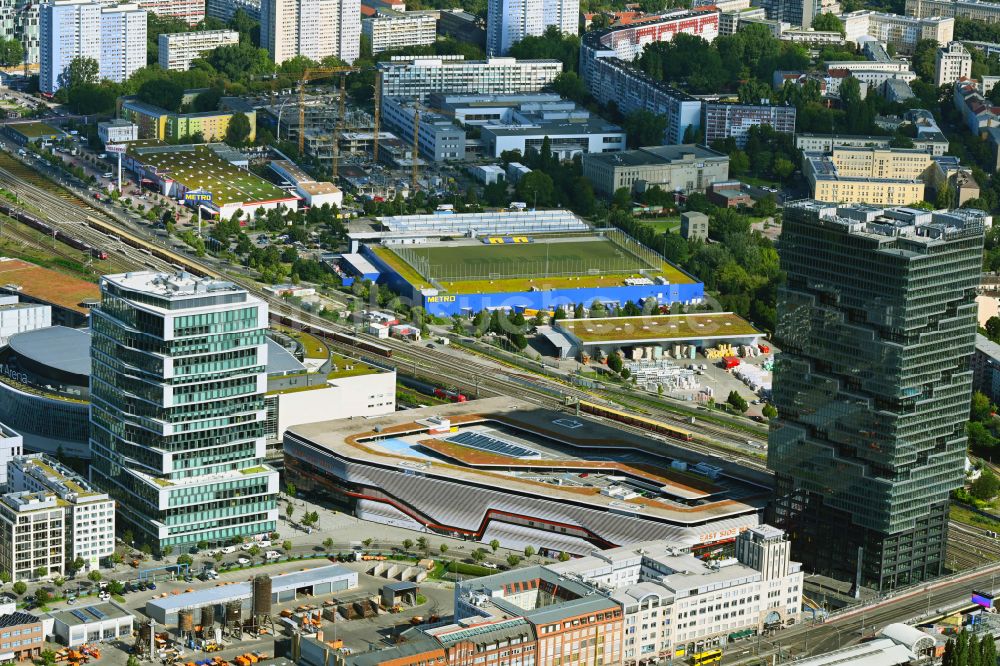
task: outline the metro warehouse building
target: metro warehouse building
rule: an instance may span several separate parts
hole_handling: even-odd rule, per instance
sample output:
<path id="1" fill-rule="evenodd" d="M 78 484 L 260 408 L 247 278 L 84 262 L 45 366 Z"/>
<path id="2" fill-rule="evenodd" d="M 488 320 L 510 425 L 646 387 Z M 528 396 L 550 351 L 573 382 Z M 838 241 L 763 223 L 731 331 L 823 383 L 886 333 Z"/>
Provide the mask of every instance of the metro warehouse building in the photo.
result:
<path id="1" fill-rule="evenodd" d="M 549 311 L 582 303 L 589 306 L 595 301 L 617 305 L 653 298 L 660 303 L 699 304 L 704 296 L 703 284 L 618 230 L 607 229 L 595 232 L 537 235 L 491 235 L 443 240 L 428 238 L 406 244 L 387 240 L 380 245 L 365 245 L 360 252 L 380 271 L 378 281 L 386 283 L 397 293 L 437 316 L 472 313 L 487 309 L 529 309 Z"/>
<path id="2" fill-rule="evenodd" d="M 544 552 L 583 555 L 595 550 L 652 539 L 667 539 L 700 549 L 731 541 L 743 530 L 759 524 L 760 512 L 767 498 L 766 478 L 712 457 L 719 473 L 711 478 L 672 467 L 673 461 L 697 462 L 698 455 L 667 440 L 635 435 L 585 417 L 547 410 L 507 397 L 405 411 L 361 421 L 340 420 L 294 426 L 285 432 L 284 447 L 286 476 L 300 491 L 350 512 L 363 520 L 488 543 L 495 539 L 506 547 L 521 549 L 528 544 Z"/>

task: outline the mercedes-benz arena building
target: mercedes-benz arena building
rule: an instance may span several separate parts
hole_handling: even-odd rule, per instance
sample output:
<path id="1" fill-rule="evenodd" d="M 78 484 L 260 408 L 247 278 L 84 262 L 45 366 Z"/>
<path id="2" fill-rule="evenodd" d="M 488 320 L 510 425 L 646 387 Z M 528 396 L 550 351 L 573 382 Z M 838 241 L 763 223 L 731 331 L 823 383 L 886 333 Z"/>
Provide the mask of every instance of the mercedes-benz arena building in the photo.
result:
<path id="1" fill-rule="evenodd" d="M 758 524 L 768 490 L 738 476 L 739 470 L 730 466 L 716 481 L 671 467 L 674 455 L 695 463 L 698 456 L 668 442 L 631 434 L 587 418 L 543 409 L 511 398 L 497 398 L 405 411 L 371 419 L 330 421 L 292 427 L 285 433 L 284 450 L 287 479 L 319 502 L 331 502 L 365 520 L 488 543 L 496 538 L 505 547 L 520 548 L 530 545 L 542 552 L 576 554 L 653 539 L 666 539 L 706 548 L 733 540 L 740 531 Z"/>

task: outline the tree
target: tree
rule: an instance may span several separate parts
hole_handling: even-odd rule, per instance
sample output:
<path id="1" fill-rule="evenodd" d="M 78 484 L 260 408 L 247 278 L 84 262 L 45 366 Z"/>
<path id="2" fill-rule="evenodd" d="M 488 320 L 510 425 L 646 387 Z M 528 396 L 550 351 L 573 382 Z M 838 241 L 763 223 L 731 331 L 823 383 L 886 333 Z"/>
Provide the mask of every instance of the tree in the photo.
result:
<path id="1" fill-rule="evenodd" d="M 963 628 L 959 634 L 956 642 L 954 654 L 954 662 L 955 666 L 967 666 L 968 662 L 968 653 L 969 639 L 967 631 Z"/>
<path id="2" fill-rule="evenodd" d="M 291 503 L 287 504 L 285 514 L 286 514 L 286 518 L 290 521 L 295 512 L 295 507 Z"/>
<path id="3" fill-rule="evenodd" d="M 196 548 L 200 551 L 205 550 L 209 548 L 209 544 L 207 541 L 203 540 L 197 543 Z"/>
<path id="4" fill-rule="evenodd" d="M 173 112 L 179 112 L 184 93 L 184 86 L 177 81 L 167 78 L 161 78 L 147 81 L 141 85 L 137 92 L 139 99 L 154 106 Z"/>
<path id="5" fill-rule="evenodd" d="M 192 105 L 195 112 L 206 112 L 218 110 L 219 103 L 224 91 L 220 88 L 211 88 L 199 94 L 198 94 L 193 101 Z"/>
<path id="6" fill-rule="evenodd" d="M 404 551 L 408 551 L 412 548 L 414 544 L 413 540 L 407 538 L 403 540 L 402 545 Z"/>
<path id="7" fill-rule="evenodd" d="M 6 571 L 0 571 L 0 583 L 5 584 L 11 582 L 11 574 Z"/>
<path id="8" fill-rule="evenodd" d="M 920 39 L 915 46 L 911 62 L 912 70 L 925 81 L 932 83 L 934 82 L 936 55 L 939 45 L 935 39 Z"/>
<path id="9" fill-rule="evenodd" d="M 212 555 L 213 559 L 217 562 L 220 562 L 223 558 L 224 557 L 222 553 L 218 551 L 217 551 Z"/>
<path id="10" fill-rule="evenodd" d="M 744 104 L 769 104 L 773 93 L 772 86 L 755 79 L 750 79 L 739 87 L 738 92 L 739 101 Z"/>
<path id="11" fill-rule="evenodd" d="M 768 403 L 763 406 L 762 410 L 762 414 L 765 418 L 770 419 L 777 417 L 778 413 L 776 408 L 772 404 Z"/>
<path id="12" fill-rule="evenodd" d="M 550 86 L 553 91 L 566 98 L 574 101 L 578 103 L 584 103 L 589 95 L 586 85 L 582 78 L 576 72 L 570 71 L 566 71 L 561 73 L 555 78 Z"/>
<path id="13" fill-rule="evenodd" d="M 541 171 L 532 171 L 521 178 L 517 185 L 518 197 L 532 207 L 549 207 L 555 205 L 555 188 L 552 178 L 547 174 Z"/>
<path id="14" fill-rule="evenodd" d="M 283 551 L 288 552 L 292 549 L 292 542 L 289 540 L 284 540 L 281 547 Z"/>
<path id="15" fill-rule="evenodd" d="M 996 496 L 1000 490 L 1000 481 L 992 471 L 988 469 L 984 469 L 976 480 L 972 484 L 970 489 L 972 496 L 979 500 L 986 501 L 990 500 Z"/>
<path id="16" fill-rule="evenodd" d="M 169 545 L 165 545 L 161 550 L 163 556 L 165 557 L 170 555 L 173 551 L 173 546 Z"/>
<path id="17" fill-rule="evenodd" d="M 44 650 L 40 653 L 40 657 L 44 666 L 54 666 L 56 663 L 57 655 L 54 651 L 50 650 Z"/>
<path id="18" fill-rule="evenodd" d="M 617 353 L 613 352 L 609 355 L 607 364 L 609 369 L 616 373 L 621 373 L 623 366 L 623 362 L 620 356 Z"/>
<path id="19" fill-rule="evenodd" d="M 70 89 L 85 84 L 97 84 L 99 81 L 99 65 L 96 59 L 83 56 L 78 56 L 73 58 L 64 72 L 59 75 L 58 80 L 60 87 Z"/>
<path id="20" fill-rule="evenodd" d="M 749 406 L 746 400 L 735 390 L 730 392 L 727 398 L 727 403 L 740 412 L 745 412 L 748 410 Z"/>
<path id="21" fill-rule="evenodd" d="M 518 555 L 513 553 L 509 553 L 506 559 L 507 562 L 510 567 L 515 567 L 521 561 L 521 557 Z"/>
<path id="22" fill-rule="evenodd" d="M 980 652 L 979 639 L 977 634 L 973 633 L 969 638 L 968 657 L 964 666 L 980 666 Z M 996 666 L 995 663 L 989 666 Z"/>
<path id="23" fill-rule="evenodd" d="M 53 582 L 56 586 L 60 588 L 64 586 L 66 582 L 65 578 L 61 577 L 54 578 Z M 117 582 L 119 581 L 115 581 L 113 582 Z"/>
<path id="24" fill-rule="evenodd" d="M 82 557 L 77 557 L 72 564 L 73 571 L 76 572 L 81 570 L 85 567 L 86 563 Z"/>
<path id="25" fill-rule="evenodd" d="M 333 543 L 334 543 L 332 538 L 328 537 L 323 541 L 323 546 L 328 550 L 332 548 Z"/>
<path id="26" fill-rule="evenodd" d="M 425 537 L 422 536 L 417 538 L 417 547 L 422 551 L 427 552 L 429 549 L 429 540 Z"/>
<path id="27" fill-rule="evenodd" d="M 564 562 L 568 561 L 572 558 L 571 557 L 566 551 L 561 551 L 558 557 L 559 561 Z"/>
<path id="28" fill-rule="evenodd" d="M 27 585 L 22 581 L 18 581 L 13 584 L 12 588 L 13 592 L 19 596 L 24 594 L 27 589 Z"/>
<path id="29" fill-rule="evenodd" d="M 35 599 L 38 604 L 43 606 L 47 604 L 51 599 L 51 594 L 44 588 L 38 588 L 35 592 Z"/>
<path id="30" fill-rule="evenodd" d="M 996 341 L 1000 341 L 1000 316 L 992 316 L 987 321 L 985 327 L 987 337 L 991 340 Z"/>
<path id="31" fill-rule="evenodd" d="M 563 63 L 563 71 L 577 71 L 578 67 L 580 44 L 580 38 L 574 34 L 563 34 L 557 26 L 550 25 L 542 36 L 529 36 L 511 45 L 507 55 L 511 57 L 521 59 L 557 59 Z"/>
<path id="32" fill-rule="evenodd" d="M 536 551 L 535 551 L 534 547 L 528 545 L 524 547 L 524 554 L 526 558 L 530 558 L 534 555 Z"/>
<path id="33" fill-rule="evenodd" d="M 990 400 L 986 395 L 979 391 L 974 391 L 971 399 L 970 420 L 981 422 L 986 422 L 990 420 L 995 409 Z"/>
<path id="34" fill-rule="evenodd" d="M 366 548 L 369 548 L 372 544 L 374 542 L 373 538 L 369 537 L 362 541 L 362 545 Z"/>
<path id="35" fill-rule="evenodd" d="M 814 17 L 811 26 L 814 30 L 830 32 L 839 32 L 842 36 L 845 35 L 845 26 L 838 16 L 832 13 L 823 13 Z"/>
<path id="36" fill-rule="evenodd" d="M 448 545 L 445 543 L 441 543 L 439 547 L 440 552 L 443 556 L 449 549 Z"/>
<path id="37" fill-rule="evenodd" d="M 663 143 L 668 120 L 665 115 L 655 114 L 646 110 L 640 110 L 627 115 L 622 124 L 627 136 L 628 147 L 635 148 L 646 146 L 657 146 Z"/>
<path id="38" fill-rule="evenodd" d="M 486 553 L 481 549 L 476 548 L 471 554 L 472 559 L 477 563 L 482 562 L 486 557 Z"/>
<path id="39" fill-rule="evenodd" d="M 115 580 L 111 580 L 108 584 L 107 589 L 110 594 L 115 595 L 120 595 L 124 593 L 124 585 L 121 581 Z"/>
<path id="40" fill-rule="evenodd" d="M 493 552 L 496 553 L 500 546 L 500 542 L 496 539 L 494 539 L 490 541 L 489 545 Z"/>
<path id="41" fill-rule="evenodd" d="M 260 554 L 261 550 L 260 546 L 254 545 L 249 548 L 247 552 L 251 557 L 255 557 Z"/>
<path id="42" fill-rule="evenodd" d="M 994 636 L 987 631 L 980 642 L 980 666 L 994 666 L 997 662 L 997 651 Z"/>
<path id="43" fill-rule="evenodd" d="M 295 483 L 288 481 L 285 485 L 285 494 L 290 498 L 295 497 L 297 489 Z"/>
<path id="44" fill-rule="evenodd" d="M 88 574 L 87 578 L 91 581 L 95 583 L 99 582 L 101 580 L 102 576 L 100 572 L 95 569 Z"/>
<path id="45" fill-rule="evenodd" d="M 176 558 L 176 562 L 179 564 L 185 564 L 190 566 L 193 562 L 192 556 L 186 553 L 183 553 Z"/>
<path id="46" fill-rule="evenodd" d="M 243 147 L 247 142 L 251 134 L 251 127 L 249 119 L 243 112 L 234 112 L 231 117 L 228 124 L 225 137 L 225 143 L 231 146 L 238 147 Z"/>

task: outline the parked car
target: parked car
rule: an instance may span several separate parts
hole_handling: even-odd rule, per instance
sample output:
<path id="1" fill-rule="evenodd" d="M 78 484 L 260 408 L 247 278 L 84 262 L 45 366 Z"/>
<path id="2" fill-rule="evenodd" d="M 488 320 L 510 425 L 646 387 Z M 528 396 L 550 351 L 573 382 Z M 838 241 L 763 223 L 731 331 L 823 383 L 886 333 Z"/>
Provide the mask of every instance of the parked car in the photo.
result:
<path id="1" fill-rule="evenodd" d="M 254 542 L 250 541 L 247 542 L 240 545 L 240 549 L 244 551 L 248 551 L 256 545 Z"/>
<path id="2" fill-rule="evenodd" d="M 220 549 L 220 552 L 224 554 L 231 554 L 236 552 L 237 548 L 236 546 L 227 546 Z"/>
<path id="3" fill-rule="evenodd" d="M 241 557 L 237 558 L 237 563 L 242 566 L 246 566 L 250 564 L 251 564 L 251 560 L 248 558 L 244 557 Z"/>
<path id="4" fill-rule="evenodd" d="M 266 560 L 275 560 L 280 558 L 281 556 L 279 552 L 274 550 L 270 550 L 265 553 Z"/>

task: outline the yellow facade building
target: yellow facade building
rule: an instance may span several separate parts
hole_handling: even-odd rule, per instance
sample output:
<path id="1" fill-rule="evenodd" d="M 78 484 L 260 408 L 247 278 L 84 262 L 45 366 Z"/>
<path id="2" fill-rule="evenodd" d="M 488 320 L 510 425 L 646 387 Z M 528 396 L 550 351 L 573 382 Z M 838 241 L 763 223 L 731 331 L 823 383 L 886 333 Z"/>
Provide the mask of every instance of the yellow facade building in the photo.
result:
<path id="1" fill-rule="evenodd" d="M 836 203 L 864 203 L 896 206 L 912 204 L 923 200 L 925 195 L 925 179 L 934 162 L 931 154 L 919 150 L 908 149 L 835 148 L 830 154 L 807 153 L 804 158 L 804 172 L 811 185 L 813 198 L 820 201 Z"/>

